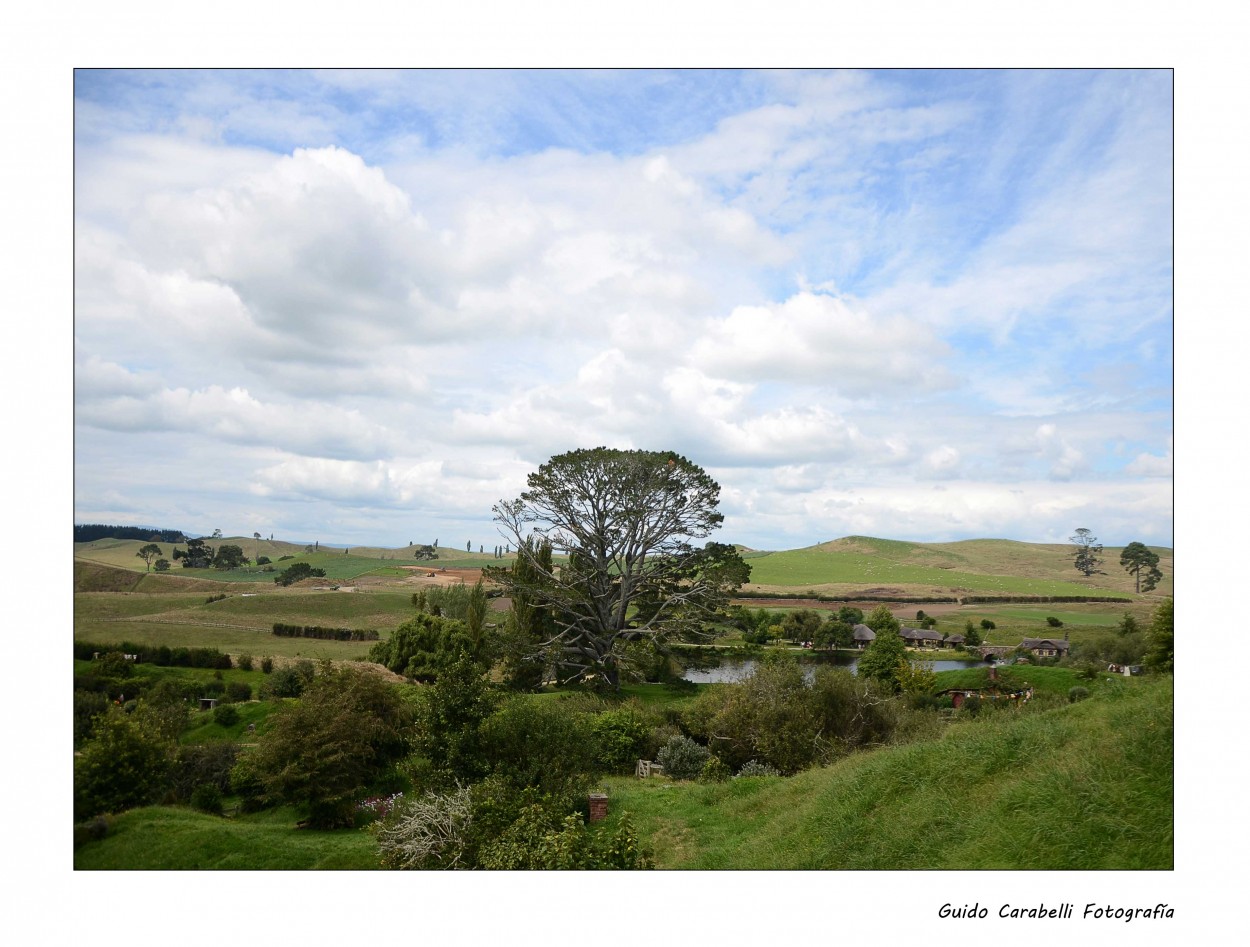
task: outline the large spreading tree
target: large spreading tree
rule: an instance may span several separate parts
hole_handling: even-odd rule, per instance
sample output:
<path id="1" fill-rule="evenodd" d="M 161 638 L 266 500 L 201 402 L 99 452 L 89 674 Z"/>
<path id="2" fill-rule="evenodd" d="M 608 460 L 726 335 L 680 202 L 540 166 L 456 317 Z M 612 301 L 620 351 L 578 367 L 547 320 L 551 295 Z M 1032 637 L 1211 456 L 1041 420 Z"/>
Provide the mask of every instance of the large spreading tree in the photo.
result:
<path id="1" fill-rule="evenodd" d="M 1131 542 L 1123 549 L 1120 559 L 1121 566 L 1136 578 L 1136 591 L 1140 593 L 1153 591 L 1163 576 L 1158 568 L 1159 556 L 1140 542 Z"/>
<path id="2" fill-rule="evenodd" d="M 552 458 L 528 478 L 528 489 L 518 498 L 494 506 L 495 520 L 525 562 L 526 569 L 491 570 L 492 576 L 514 595 L 523 595 L 549 611 L 554 633 L 538 647 L 557 646 L 565 678 L 572 672 L 597 677 L 611 687 L 619 687 L 622 656 L 631 641 L 691 636 L 723 613 L 729 594 L 749 578 L 749 569 L 733 547 L 715 543 L 695 547 L 692 541 L 707 538 L 724 519 L 717 510 L 720 486 L 700 467 L 676 453 L 600 448 L 576 450 Z M 538 553 L 547 542 L 561 561 L 548 564 Z"/>

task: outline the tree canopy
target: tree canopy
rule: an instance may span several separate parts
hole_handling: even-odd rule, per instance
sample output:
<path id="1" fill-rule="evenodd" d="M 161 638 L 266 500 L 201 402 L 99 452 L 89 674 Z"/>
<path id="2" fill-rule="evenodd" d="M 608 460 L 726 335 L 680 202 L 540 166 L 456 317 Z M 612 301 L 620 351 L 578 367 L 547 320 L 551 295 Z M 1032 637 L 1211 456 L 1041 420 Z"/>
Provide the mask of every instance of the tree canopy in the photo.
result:
<path id="1" fill-rule="evenodd" d="M 353 668 L 334 669 L 326 665 L 298 699 L 276 709 L 254 752 L 243 763 L 273 798 L 307 806 L 310 825 L 327 828 L 350 823 L 353 799 L 358 790 L 407 752 L 413 714 L 392 685 L 373 674 Z"/>
<path id="2" fill-rule="evenodd" d="M 1121 566 L 1136 578 L 1136 589 L 1137 593 L 1154 591 L 1163 576 L 1158 568 L 1159 556 L 1140 542 L 1131 542 L 1123 549 L 1120 559 Z"/>
<path id="3" fill-rule="evenodd" d="M 1099 556 L 1103 548 L 1089 529 L 1083 528 L 1078 528 L 1070 539 L 1076 548 L 1073 556 L 1075 568 L 1087 577 L 1099 572 L 1102 560 Z"/>
<path id="4" fill-rule="evenodd" d="M 555 629 L 550 643 L 560 645 L 562 667 L 594 675 L 614 687 L 619 685 L 621 653 L 631 640 L 691 635 L 725 608 L 729 592 L 747 580 L 750 570 L 733 547 L 714 543 L 697 548 L 691 541 L 708 537 L 724 519 L 718 511 L 719 485 L 700 467 L 676 453 L 598 448 L 575 451 L 553 457 L 528 478 L 528 488 L 517 500 L 499 502 L 494 508 L 495 520 L 529 569 L 490 569 L 492 576 L 513 594 L 524 594 L 548 609 Z M 544 565 L 537 553 L 545 541 L 567 558 L 559 564 Z"/>
<path id="5" fill-rule="evenodd" d="M 144 560 L 147 567 L 147 571 L 150 571 L 151 563 L 162 555 L 162 551 L 159 545 L 152 543 L 148 543 L 140 548 L 135 555 Z"/>

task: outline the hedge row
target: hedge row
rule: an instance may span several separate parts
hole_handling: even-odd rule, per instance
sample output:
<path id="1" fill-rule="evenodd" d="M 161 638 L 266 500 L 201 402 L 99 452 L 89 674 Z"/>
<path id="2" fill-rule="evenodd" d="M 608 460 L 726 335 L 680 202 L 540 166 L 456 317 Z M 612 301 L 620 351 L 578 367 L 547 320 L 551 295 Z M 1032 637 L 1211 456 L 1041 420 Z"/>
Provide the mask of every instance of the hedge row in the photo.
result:
<path id="1" fill-rule="evenodd" d="M 921 604 L 938 603 L 961 604 L 1022 603 L 1057 603 L 1106 602 L 1113 603 L 1132 602 L 1131 598 L 1120 596 L 1056 596 L 1034 595 L 987 595 L 904 597 L 867 594 L 833 595 L 805 592 L 787 593 L 747 591 L 738 591 L 732 597 L 733 601 L 754 599 L 769 600 L 838 602 L 848 603 L 863 602 L 879 602 L 899 604 Z"/>
<path id="2" fill-rule="evenodd" d="M 920 597 L 905 597 L 868 594 L 845 594 L 841 595 L 819 594 L 812 592 L 785 592 L 739 591 L 732 594 L 732 600 L 747 599 L 811 601 L 851 603 L 860 602 L 909 603 L 923 604 L 932 603 L 946 603 L 957 604 L 962 600 L 958 597 L 936 595 Z"/>
<path id="3" fill-rule="evenodd" d="M 183 667 L 231 670 L 233 664 L 230 656 L 215 649 L 142 645 L 133 642 L 107 643 L 103 644 L 74 640 L 73 651 L 75 660 L 91 660 L 96 653 L 103 654 L 114 652 L 137 655 L 137 662 L 166 667 Z"/>
<path id="4" fill-rule="evenodd" d="M 965 596 L 961 601 L 966 604 L 1017 603 L 1123 603 L 1132 602 L 1131 598 L 1120 596 L 1023 596 Z"/>
<path id="5" fill-rule="evenodd" d="M 275 623 L 273 627 L 273 634 L 282 637 L 298 637 L 342 641 L 374 641 L 379 640 L 379 634 L 376 630 L 321 627 L 323 626 L 300 626 Z"/>

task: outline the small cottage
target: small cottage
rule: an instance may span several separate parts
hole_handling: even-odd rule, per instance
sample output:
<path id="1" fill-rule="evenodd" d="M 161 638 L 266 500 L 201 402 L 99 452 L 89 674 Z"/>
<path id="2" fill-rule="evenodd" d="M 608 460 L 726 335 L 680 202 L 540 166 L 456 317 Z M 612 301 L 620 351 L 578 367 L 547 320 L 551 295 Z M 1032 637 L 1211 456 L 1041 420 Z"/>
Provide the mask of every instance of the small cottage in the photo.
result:
<path id="1" fill-rule="evenodd" d="M 942 648 L 942 638 L 941 634 L 931 629 L 917 628 L 901 628 L 900 636 L 908 646 L 920 648 Z"/>
<path id="2" fill-rule="evenodd" d="M 1027 650 L 1039 657 L 1063 657 L 1067 655 L 1069 650 L 1069 643 L 1066 639 L 1032 638 L 1025 638 L 1018 647 L 1022 650 Z"/>
<path id="3" fill-rule="evenodd" d="M 874 640 L 876 636 L 874 630 L 861 623 L 853 625 L 853 640 L 855 647 L 861 650 Z"/>

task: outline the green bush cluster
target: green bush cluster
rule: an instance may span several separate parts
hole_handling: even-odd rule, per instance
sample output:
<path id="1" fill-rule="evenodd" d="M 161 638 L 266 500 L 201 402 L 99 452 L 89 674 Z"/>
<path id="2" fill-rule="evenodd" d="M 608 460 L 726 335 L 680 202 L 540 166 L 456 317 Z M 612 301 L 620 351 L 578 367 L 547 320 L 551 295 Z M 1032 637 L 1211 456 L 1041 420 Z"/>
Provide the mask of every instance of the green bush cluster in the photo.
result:
<path id="1" fill-rule="evenodd" d="M 751 760 L 764 762 L 786 775 L 828 761 L 857 747 L 891 742 L 924 717 L 894 699 L 891 686 L 855 676 L 846 671 L 819 666 L 809 682 L 798 662 L 780 658 L 763 662 L 751 677 L 704 693 L 682 719 L 685 726 L 731 768 L 739 769 Z"/>

